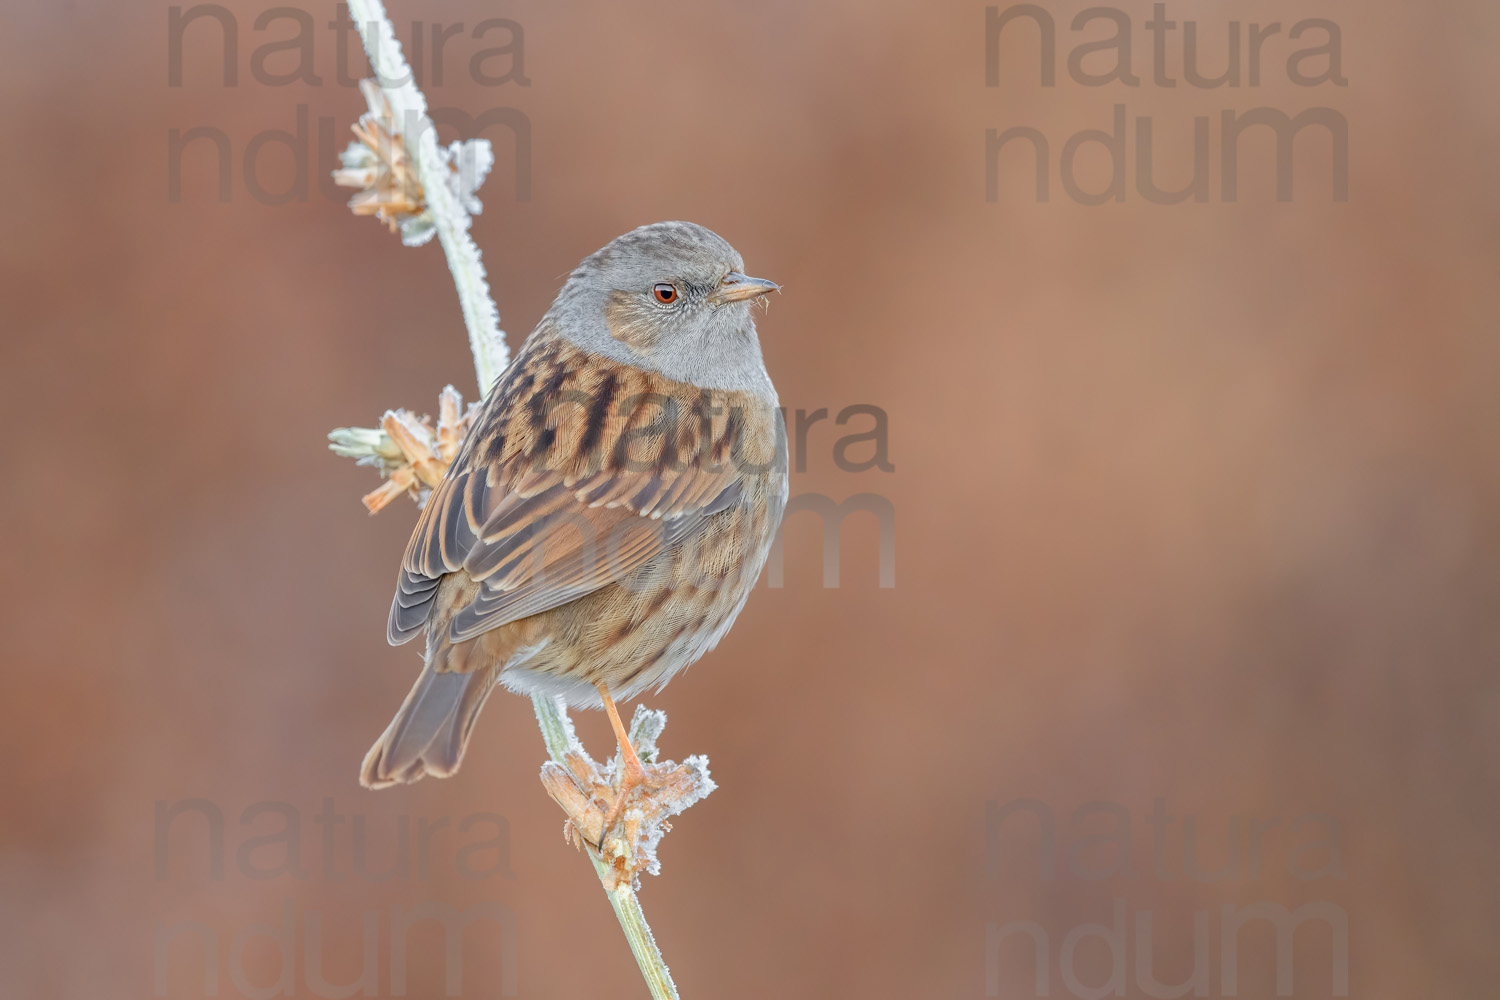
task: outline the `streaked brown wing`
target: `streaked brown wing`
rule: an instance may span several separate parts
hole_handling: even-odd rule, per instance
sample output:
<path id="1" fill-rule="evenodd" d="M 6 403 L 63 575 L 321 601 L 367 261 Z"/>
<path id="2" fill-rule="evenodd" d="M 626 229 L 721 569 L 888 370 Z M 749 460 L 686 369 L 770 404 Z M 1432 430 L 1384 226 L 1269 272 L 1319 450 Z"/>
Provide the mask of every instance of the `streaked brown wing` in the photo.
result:
<path id="1" fill-rule="evenodd" d="M 492 412 L 481 416 L 473 436 L 423 510 L 403 560 L 387 629 L 391 643 L 406 642 L 427 624 L 442 576 L 461 569 L 483 584 L 477 597 L 448 623 L 451 641 L 461 641 L 515 620 L 559 606 L 619 580 L 701 528 L 705 518 L 734 504 L 742 489 L 741 473 L 731 459 L 744 422 L 730 410 L 716 414 L 690 399 L 680 404 L 678 419 L 661 424 L 662 386 L 646 386 L 656 405 L 610 407 L 620 394 L 617 376 L 608 374 L 601 388 L 596 371 L 587 406 L 563 407 L 543 421 L 529 419 L 524 399 L 512 398 L 510 378 L 498 389 Z M 568 373 L 531 359 L 520 381 L 530 387 L 546 376 L 554 392 L 569 389 Z"/>
<path id="2" fill-rule="evenodd" d="M 456 462 L 423 507 L 404 556 L 388 620 L 388 641 L 395 645 L 409 641 L 422 629 L 430 613 L 441 577 L 460 568 L 477 541 L 488 514 L 488 477 L 484 468 L 456 473 Z"/>

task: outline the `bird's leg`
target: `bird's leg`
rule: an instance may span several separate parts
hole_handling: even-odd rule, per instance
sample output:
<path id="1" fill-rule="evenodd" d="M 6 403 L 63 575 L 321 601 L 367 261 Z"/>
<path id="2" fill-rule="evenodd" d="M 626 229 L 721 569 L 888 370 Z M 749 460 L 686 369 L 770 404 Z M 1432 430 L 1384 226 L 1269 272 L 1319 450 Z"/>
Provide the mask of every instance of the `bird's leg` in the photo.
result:
<path id="1" fill-rule="evenodd" d="M 606 712 L 617 737 L 622 761 L 622 769 L 614 802 L 605 818 L 601 833 L 601 845 L 617 820 L 631 791 L 643 783 L 646 777 L 644 768 L 629 739 L 606 684 L 600 683 L 596 685 L 599 692 Z"/>

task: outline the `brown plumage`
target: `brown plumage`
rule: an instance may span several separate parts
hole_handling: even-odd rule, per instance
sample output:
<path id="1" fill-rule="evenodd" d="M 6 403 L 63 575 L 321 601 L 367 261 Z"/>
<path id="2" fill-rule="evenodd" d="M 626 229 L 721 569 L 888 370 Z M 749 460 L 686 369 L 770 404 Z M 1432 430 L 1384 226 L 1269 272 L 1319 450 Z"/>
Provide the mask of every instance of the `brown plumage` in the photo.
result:
<path id="1" fill-rule="evenodd" d="M 371 788 L 456 771 L 476 718 L 496 682 L 516 691 L 562 694 L 572 705 L 597 707 L 662 684 L 713 646 L 735 620 L 763 564 L 786 497 L 785 450 L 776 397 L 761 362 L 749 302 L 776 286 L 743 276 L 739 256 L 719 236 L 689 223 L 663 223 L 630 232 L 582 262 L 485 402 L 452 466 L 422 512 L 402 562 L 387 633 L 394 644 L 426 631 L 425 667 L 393 722 L 365 758 L 361 781 Z"/>

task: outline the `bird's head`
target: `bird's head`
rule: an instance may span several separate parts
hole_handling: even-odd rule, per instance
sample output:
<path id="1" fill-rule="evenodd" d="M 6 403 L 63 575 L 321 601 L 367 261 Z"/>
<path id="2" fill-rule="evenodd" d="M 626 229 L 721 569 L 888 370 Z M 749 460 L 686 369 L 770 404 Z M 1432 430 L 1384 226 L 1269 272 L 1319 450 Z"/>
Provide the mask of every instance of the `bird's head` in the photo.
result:
<path id="1" fill-rule="evenodd" d="M 744 273 L 743 259 L 727 241 L 705 227 L 687 222 L 660 222 L 630 231 L 584 259 L 570 276 L 549 315 L 564 335 L 583 347 L 628 363 L 640 365 L 697 385 L 736 388 L 756 374 L 765 380 L 751 307 L 779 285 Z"/>

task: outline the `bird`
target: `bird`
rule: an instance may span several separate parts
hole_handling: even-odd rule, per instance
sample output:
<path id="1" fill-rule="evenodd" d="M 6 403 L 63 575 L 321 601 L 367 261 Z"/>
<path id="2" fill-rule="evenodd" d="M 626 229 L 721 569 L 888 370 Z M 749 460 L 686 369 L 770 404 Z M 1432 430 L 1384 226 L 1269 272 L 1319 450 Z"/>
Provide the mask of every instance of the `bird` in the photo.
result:
<path id="1" fill-rule="evenodd" d="M 701 225 L 679 221 L 648 224 L 618 237 L 580 262 L 480 407 L 453 461 L 423 507 L 400 566 L 386 631 L 393 646 L 425 634 L 424 666 L 398 712 L 364 759 L 359 781 L 369 789 L 452 775 L 459 769 L 479 713 L 493 689 L 560 697 L 569 708 L 604 708 L 621 749 L 620 799 L 644 777 L 615 705 L 666 683 L 717 645 L 738 616 L 765 562 L 787 501 L 785 420 L 763 358 L 751 308 L 780 286 L 745 274 L 743 259 L 725 239 Z"/>

